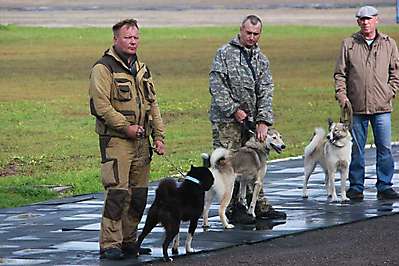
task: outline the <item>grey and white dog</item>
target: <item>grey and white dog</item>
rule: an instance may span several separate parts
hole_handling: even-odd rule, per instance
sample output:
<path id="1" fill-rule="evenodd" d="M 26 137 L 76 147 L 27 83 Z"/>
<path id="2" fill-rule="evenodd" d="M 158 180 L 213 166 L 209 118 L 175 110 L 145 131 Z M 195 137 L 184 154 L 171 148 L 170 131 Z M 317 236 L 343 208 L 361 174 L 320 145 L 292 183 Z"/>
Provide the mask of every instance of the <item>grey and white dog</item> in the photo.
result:
<path id="1" fill-rule="evenodd" d="M 208 220 L 209 209 L 215 193 L 218 197 L 220 206 L 218 211 L 220 219 L 225 229 L 229 229 L 235 226 L 229 223 L 225 213 L 227 207 L 232 197 L 235 181 L 240 182 L 240 187 L 238 196 L 240 201 L 244 206 L 248 206 L 246 200 L 247 188 L 248 184 L 253 191 L 252 198 L 247 212 L 255 218 L 255 206 L 260 191 L 263 186 L 263 181 L 267 168 L 267 161 L 268 155 L 271 150 L 281 153 L 285 146 L 280 133 L 275 129 L 269 128 L 266 139 L 263 143 L 256 141 L 253 136 L 245 145 L 236 151 L 233 151 L 222 148 L 218 148 L 214 150 L 210 157 L 210 169 L 214 177 L 214 184 L 210 190 L 205 193 L 205 202 L 203 214 L 204 223 L 204 227 L 209 227 Z M 203 153 L 202 158 L 207 157 Z"/>
<path id="2" fill-rule="evenodd" d="M 351 161 L 352 139 L 349 128 L 349 125 L 345 123 L 335 123 L 330 119 L 328 119 L 329 129 L 327 136 L 325 136 L 325 131 L 321 128 L 316 128 L 315 133 L 310 143 L 305 147 L 304 154 L 304 173 L 303 194 L 303 198 L 308 198 L 307 186 L 309 178 L 318 163 L 323 168 L 325 175 L 325 184 L 328 198 L 333 202 L 338 202 L 335 186 L 335 173 L 340 171 L 341 183 L 341 201 L 347 201 L 349 200 L 346 195 L 346 180 L 348 179 L 349 167 Z"/>

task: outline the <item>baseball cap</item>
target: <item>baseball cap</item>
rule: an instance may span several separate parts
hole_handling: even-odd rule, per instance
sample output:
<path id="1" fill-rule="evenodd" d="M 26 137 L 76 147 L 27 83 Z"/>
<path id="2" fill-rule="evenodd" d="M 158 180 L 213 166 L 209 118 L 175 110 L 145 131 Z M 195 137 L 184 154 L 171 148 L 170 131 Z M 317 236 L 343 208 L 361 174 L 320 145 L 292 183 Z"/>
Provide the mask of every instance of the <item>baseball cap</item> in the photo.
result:
<path id="1" fill-rule="evenodd" d="M 363 17 L 371 18 L 378 15 L 378 10 L 372 6 L 363 6 L 357 11 L 356 16 L 358 18 L 365 18 Z"/>

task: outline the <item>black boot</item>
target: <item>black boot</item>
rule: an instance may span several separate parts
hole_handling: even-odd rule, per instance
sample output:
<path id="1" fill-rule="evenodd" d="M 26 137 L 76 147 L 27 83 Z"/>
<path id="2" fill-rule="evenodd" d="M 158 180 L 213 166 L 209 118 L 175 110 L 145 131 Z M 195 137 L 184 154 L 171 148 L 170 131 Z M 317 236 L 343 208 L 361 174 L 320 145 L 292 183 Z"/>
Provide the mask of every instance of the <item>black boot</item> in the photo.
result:
<path id="1" fill-rule="evenodd" d="M 257 218 L 264 219 L 286 219 L 286 213 L 284 212 L 275 210 L 270 204 L 267 204 L 267 202 L 263 200 L 259 200 L 256 205 L 255 210 L 256 219 Z"/>
<path id="2" fill-rule="evenodd" d="M 122 254 L 122 250 L 118 248 L 106 248 L 108 249 L 101 250 L 100 253 L 100 259 L 118 260 L 121 260 L 125 258 L 123 252 Z"/>
<path id="3" fill-rule="evenodd" d="M 255 222 L 255 218 L 251 215 L 247 213 L 247 208 L 243 205 L 240 203 L 234 203 L 233 205 L 228 207 L 226 211 L 226 215 L 229 220 L 232 224 L 254 224 Z"/>

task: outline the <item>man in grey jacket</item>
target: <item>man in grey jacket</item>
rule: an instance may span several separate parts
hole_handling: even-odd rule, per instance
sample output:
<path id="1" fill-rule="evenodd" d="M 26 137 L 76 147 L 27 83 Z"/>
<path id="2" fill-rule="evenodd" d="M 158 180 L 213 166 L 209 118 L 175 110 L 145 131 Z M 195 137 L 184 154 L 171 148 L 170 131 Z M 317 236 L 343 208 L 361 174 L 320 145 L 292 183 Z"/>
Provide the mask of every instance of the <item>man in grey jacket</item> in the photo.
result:
<path id="1" fill-rule="evenodd" d="M 364 151 L 367 138 L 369 122 L 372 127 L 377 153 L 377 161 L 376 165 L 377 179 L 376 186 L 378 199 L 399 199 L 399 194 L 392 189 L 392 179 L 394 171 L 394 163 L 391 151 L 391 123 L 392 101 L 399 88 L 399 56 L 397 46 L 393 39 L 377 30 L 378 18 L 378 10 L 371 6 L 364 6 L 357 11 L 356 16 L 360 31 L 347 38 L 342 42 L 341 51 L 337 60 L 334 76 L 336 88 L 336 98 L 342 108 L 351 105 L 353 109 L 353 116 L 352 133 L 353 139 L 352 158 L 349 175 L 350 185 L 347 195 L 351 200 L 359 200 L 363 199 L 365 171 Z"/>
<path id="2" fill-rule="evenodd" d="M 273 90 L 273 83 L 268 59 L 260 50 L 257 43 L 261 35 L 262 25 L 260 18 L 254 15 L 249 15 L 242 21 L 239 34 L 218 50 L 214 59 L 209 76 L 210 93 L 212 97 L 209 115 L 212 124 L 213 148 L 222 147 L 234 150 L 240 148 L 248 138 L 243 127 L 254 127 L 256 138 L 260 141 L 264 141 L 267 135 L 268 127 L 273 124 L 272 102 Z M 277 211 L 270 205 L 263 193 L 263 188 L 257 202 L 255 213 L 257 217 L 268 218 L 286 218 L 285 213 Z M 246 223 L 249 219 L 232 218 L 235 223 Z"/>

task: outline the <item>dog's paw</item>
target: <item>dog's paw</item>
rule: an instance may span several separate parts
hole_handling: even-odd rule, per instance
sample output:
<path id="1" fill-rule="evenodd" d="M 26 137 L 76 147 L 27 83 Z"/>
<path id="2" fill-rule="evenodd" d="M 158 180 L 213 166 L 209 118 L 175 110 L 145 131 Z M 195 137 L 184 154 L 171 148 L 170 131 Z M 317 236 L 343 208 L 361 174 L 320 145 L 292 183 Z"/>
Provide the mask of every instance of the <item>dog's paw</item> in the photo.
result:
<path id="1" fill-rule="evenodd" d="M 306 194 L 302 195 L 303 200 L 304 199 L 308 199 L 308 195 L 307 194 L 305 195 Z"/>
<path id="2" fill-rule="evenodd" d="M 350 199 L 347 197 L 342 197 L 341 200 L 342 203 L 345 203 L 350 202 Z"/>
<path id="3" fill-rule="evenodd" d="M 186 248 L 186 253 L 189 254 L 190 253 L 194 253 L 194 249 L 192 248 L 188 248 L 187 250 Z"/>
<path id="4" fill-rule="evenodd" d="M 163 261 L 166 262 L 173 262 L 173 258 L 167 257 L 169 258 L 163 258 Z"/>
<path id="5" fill-rule="evenodd" d="M 338 198 L 336 197 L 330 197 L 329 200 L 331 203 L 336 203 L 340 202 Z"/>
<path id="6" fill-rule="evenodd" d="M 233 229 L 235 226 L 232 224 L 228 224 L 223 227 L 226 229 Z"/>
<path id="7" fill-rule="evenodd" d="M 203 225 L 202 227 L 204 231 L 208 231 L 210 227 L 209 224 L 205 224 L 207 225 Z"/>

